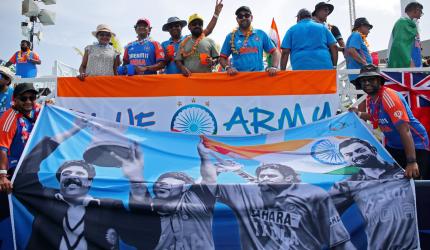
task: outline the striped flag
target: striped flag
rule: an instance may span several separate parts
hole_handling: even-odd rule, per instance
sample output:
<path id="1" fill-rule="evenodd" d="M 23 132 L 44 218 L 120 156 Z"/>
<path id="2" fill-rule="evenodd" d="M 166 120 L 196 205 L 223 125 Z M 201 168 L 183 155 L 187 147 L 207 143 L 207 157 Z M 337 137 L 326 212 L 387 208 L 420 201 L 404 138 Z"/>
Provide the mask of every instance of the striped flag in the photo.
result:
<path id="1" fill-rule="evenodd" d="M 269 33 L 269 37 L 272 41 L 279 51 L 280 49 L 280 37 L 279 35 L 277 26 L 275 21 L 273 17 L 272 20 L 271 27 Z M 272 66 L 272 54 L 266 54 L 266 58 L 267 66 L 270 67 Z M 278 64 L 279 66 L 279 61 Z"/>
<path id="2" fill-rule="evenodd" d="M 272 40 L 277 48 L 280 49 L 280 38 L 277 26 L 274 18 L 272 18 L 271 28 L 269 34 L 270 39 Z"/>

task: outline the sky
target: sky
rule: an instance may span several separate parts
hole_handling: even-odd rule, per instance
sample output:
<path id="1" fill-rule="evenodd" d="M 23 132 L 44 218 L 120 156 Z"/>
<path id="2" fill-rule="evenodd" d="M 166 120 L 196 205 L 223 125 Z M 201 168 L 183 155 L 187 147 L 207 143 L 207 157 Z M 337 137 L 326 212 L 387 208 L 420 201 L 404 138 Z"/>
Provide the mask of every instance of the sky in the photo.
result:
<path id="1" fill-rule="evenodd" d="M 91 34 L 98 24 L 108 24 L 116 34 L 123 46 L 137 38 L 133 27 L 137 19 L 144 17 L 150 19 L 153 28 L 151 35 L 153 39 L 161 43 L 169 38 L 169 34 L 161 30 L 162 26 L 171 15 L 187 20 L 191 14 L 198 13 L 204 17 L 206 25 L 212 17 L 216 0 L 184 0 L 180 1 L 166 0 L 149 1 L 145 0 L 57 0 L 57 4 L 51 5 L 38 4 L 41 9 L 46 9 L 56 12 L 56 24 L 52 26 L 43 26 L 38 24 L 36 28 L 41 28 L 43 35 L 41 42 L 36 41 L 34 50 L 41 56 L 42 65 L 38 66 L 39 76 L 51 74 L 54 61 L 57 60 L 78 69 L 82 58 L 73 48 L 76 47 L 82 50 L 86 45 L 93 44 L 96 40 Z M 247 5 L 251 8 L 254 17 L 252 25 L 256 28 L 269 31 L 272 18 L 275 18 L 281 39 L 282 40 L 287 30 L 296 23 L 296 15 L 299 9 L 306 8 L 312 11 L 318 0 L 223 0 L 224 7 L 219 17 L 217 25 L 210 37 L 222 45 L 226 35 L 237 26 L 234 13 L 237 8 L 243 5 Z M 366 17 L 374 27 L 368 37 L 371 51 L 377 51 L 387 48 L 392 27 L 401 14 L 400 5 L 400 0 L 356 0 L 356 11 L 357 17 Z M 15 51 L 19 50 L 19 43 L 24 38 L 21 32 L 20 22 L 27 20 L 21 13 L 21 0 L 0 0 L 0 30 L 2 35 L 0 45 L 0 59 L 8 60 Z M 334 12 L 328 17 L 328 22 L 339 27 L 345 41 L 351 33 L 349 19 L 348 0 L 333 0 L 329 2 L 335 6 Z M 423 29 L 424 24 L 430 24 L 430 13 L 421 17 L 421 40 L 430 39 L 430 29 Z M 424 13 L 429 13 L 430 6 L 428 0 L 422 1 L 424 8 Z M 182 34 L 189 34 L 188 27 L 184 27 Z"/>

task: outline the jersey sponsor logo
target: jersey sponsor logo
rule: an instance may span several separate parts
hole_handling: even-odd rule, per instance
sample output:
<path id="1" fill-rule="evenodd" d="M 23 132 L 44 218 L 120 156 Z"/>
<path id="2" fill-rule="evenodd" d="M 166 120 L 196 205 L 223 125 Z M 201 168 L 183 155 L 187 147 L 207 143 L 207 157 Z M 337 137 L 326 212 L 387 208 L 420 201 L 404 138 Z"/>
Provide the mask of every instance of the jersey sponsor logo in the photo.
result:
<path id="1" fill-rule="evenodd" d="M 403 113 L 402 111 L 398 110 L 394 112 L 394 116 L 399 119 L 402 117 Z"/>
<path id="2" fill-rule="evenodd" d="M 130 53 L 129 55 L 129 59 L 147 59 L 149 58 L 149 54 L 147 53 Z"/>
<path id="3" fill-rule="evenodd" d="M 241 54 L 245 54 L 258 53 L 258 48 L 256 47 L 242 47 L 241 49 L 240 47 L 240 52 Z"/>
<path id="4" fill-rule="evenodd" d="M 381 125 L 385 124 L 389 124 L 390 122 L 385 118 L 379 118 L 378 121 L 379 124 Z"/>
<path id="5" fill-rule="evenodd" d="M 252 210 L 252 217 L 264 222 L 275 223 L 275 224 L 289 226 L 294 228 L 298 228 L 300 220 L 301 220 L 301 215 L 296 214 L 283 211 L 271 210 L 265 210 L 256 209 Z"/>

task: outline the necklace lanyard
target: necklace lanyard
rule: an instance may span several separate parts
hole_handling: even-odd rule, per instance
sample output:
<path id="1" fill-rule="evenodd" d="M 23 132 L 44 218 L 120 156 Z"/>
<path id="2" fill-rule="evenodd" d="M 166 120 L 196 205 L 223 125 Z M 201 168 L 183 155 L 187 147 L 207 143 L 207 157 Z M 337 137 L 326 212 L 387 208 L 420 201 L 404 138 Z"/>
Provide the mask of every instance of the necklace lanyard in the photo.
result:
<path id="1" fill-rule="evenodd" d="M 373 127 L 373 129 L 377 129 L 378 128 L 378 124 L 380 107 L 382 105 L 380 101 L 380 93 L 378 93 L 378 95 L 374 101 L 373 102 L 372 98 L 367 99 L 367 101 L 366 106 L 369 107 L 370 114 L 371 116 L 371 120 Z M 373 105 L 373 110 L 372 108 Z"/>

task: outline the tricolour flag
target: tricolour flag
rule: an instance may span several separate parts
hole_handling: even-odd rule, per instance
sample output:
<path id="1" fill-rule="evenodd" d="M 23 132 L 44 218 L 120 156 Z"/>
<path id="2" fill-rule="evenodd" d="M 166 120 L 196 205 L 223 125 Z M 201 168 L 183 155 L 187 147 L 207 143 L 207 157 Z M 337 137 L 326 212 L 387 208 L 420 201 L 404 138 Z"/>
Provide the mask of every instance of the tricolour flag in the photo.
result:
<path id="1" fill-rule="evenodd" d="M 337 136 L 315 139 L 310 139 L 292 140 L 269 144 L 264 144 L 248 146 L 235 146 L 212 140 L 203 136 L 203 143 L 205 147 L 217 153 L 236 159 L 250 159 L 258 161 L 262 164 L 269 163 L 274 163 L 286 165 L 291 167 L 297 171 L 314 173 L 347 174 L 351 171 L 341 154 L 339 153 L 338 144 L 346 138 Z"/>

